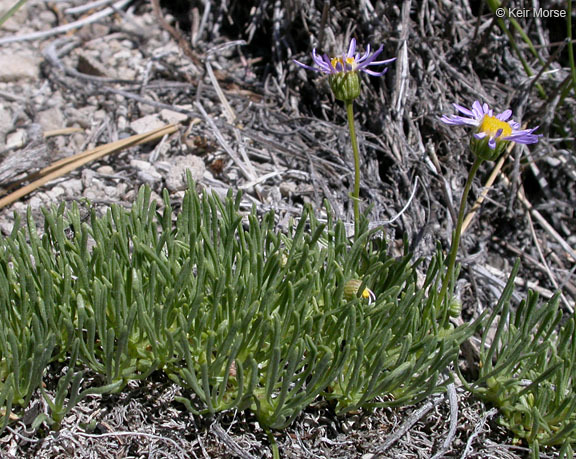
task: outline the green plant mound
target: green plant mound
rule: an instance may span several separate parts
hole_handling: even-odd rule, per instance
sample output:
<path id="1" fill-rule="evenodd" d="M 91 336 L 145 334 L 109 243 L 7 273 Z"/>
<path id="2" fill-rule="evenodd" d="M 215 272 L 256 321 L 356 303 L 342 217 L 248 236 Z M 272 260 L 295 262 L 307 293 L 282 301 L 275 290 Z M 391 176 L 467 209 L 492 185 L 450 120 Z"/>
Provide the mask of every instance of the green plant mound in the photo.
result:
<path id="1" fill-rule="evenodd" d="M 0 240 L 0 404 L 5 426 L 10 415 L 19 415 L 39 389 L 53 410 L 45 421 L 56 427 L 72 406 L 86 394 L 120 391 L 129 380 L 147 378 L 153 371 L 161 371 L 192 395 L 179 400 L 195 413 L 213 413 L 230 409 L 252 410 L 264 427 L 281 428 L 317 399 L 332 403 L 337 413 L 364 407 L 415 403 L 446 384 L 442 371 L 456 358 L 460 342 L 471 333 L 470 328 L 455 328 L 448 323 L 449 311 L 434 304 L 442 260 L 440 254 L 430 262 L 425 280 L 419 283 L 412 257 L 391 258 L 383 241 L 362 222 L 359 236 L 351 242 L 341 221 L 320 223 L 308 208 L 287 234 L 277 232 L 273 212 L 259 218 L 254 211 L 242 215 L 239 195 L 222 199 L 206 193 L 201 197 L 190 186 L 177 216 L 173 212 L 166 192 L 164 209 L 159 213 L 148 188 L 142 188 L 131 211 L 114 205 L 100 218 L 93 209 L 89 221 L 83 222 L 78 207 L 46 210 L 43 234 L 39 235 L 29 212 L 25 228 L 17 224 L 11 235 Z M 60 381 L 54 398 L 41 388 L 47 365 L 57 361 L 67 365 L 67 373 Z M 375 301 L 343 295 L 345 283 L 358 278 L 375 293 Z M 100 374 L 105 382 L 101 387 L 87 387 L 82 375 L 87 369 Z"/>
<path id="2" fill-rule="evenodd" d="M 539 457 L 539 446 L 559 446 L 559 457 L 573 457 L 572 445 L 576 442 L 576 389 L 574 383 L 576 379 L 576 318 L 573 313 L 566 319 L 558 308 L 559 292 L 550 301 L 540 304 L 537 293 L 529 292 L 527 299 L 521 301 L 517 308 L 511 308 L 510 300 L 519 266 L 517 262 L 498 303 L 484 322 L 480 349 L 478 377 L 470 384 L 464 377 L 460 377 L 466 388 L 483 400 L 498 407 L 501 413 L 499 422 L 514 433 L 515 437 L 526 439 L 532 449 L 532 457 Z"/>

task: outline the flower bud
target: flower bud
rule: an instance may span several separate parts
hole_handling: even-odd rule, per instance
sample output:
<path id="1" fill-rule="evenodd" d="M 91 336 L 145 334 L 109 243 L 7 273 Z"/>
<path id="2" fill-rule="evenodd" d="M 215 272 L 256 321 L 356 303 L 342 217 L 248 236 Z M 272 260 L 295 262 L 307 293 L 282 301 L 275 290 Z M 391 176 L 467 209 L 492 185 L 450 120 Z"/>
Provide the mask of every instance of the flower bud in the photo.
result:
<path id="1" fill-rule="evenodd" d="M 462 309 L 462 304 L 460 300 L 454 297 L 450 300 L 450 302 L 448 308 L 448 310 L 450 317 L 456 318 L 460 316 Z"/>
<path id="2" fill-rule="evenodd" d="M 359 290 L 362 284 L 362 281 L 358 279 L 351 279 L 345 283 L 344 288 L 344 298 L 350 301 L 356 298 L 358 295 Z M 361 294 L 361 297 L 369 300 L 369 304 L 376 300 L 375 294 L 368 288 L 364 288 Z"/>

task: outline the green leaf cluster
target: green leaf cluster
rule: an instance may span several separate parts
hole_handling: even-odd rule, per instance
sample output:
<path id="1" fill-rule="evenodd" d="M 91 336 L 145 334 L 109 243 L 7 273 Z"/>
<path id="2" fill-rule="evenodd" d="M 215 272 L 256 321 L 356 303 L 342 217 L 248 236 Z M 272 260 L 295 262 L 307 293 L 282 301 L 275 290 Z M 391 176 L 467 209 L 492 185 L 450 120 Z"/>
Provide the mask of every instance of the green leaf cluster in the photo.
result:
<path id="1" fill-rule="evenodd" d="M 576 319 L 574 315 L 563 320 L 562 312 L 558 309 L 558 296 L 543 304 L 539 303 L 537 294 L 533 292 L 514 309 L 509 306 L 514 287 L 514 280 L 520 264 L 517 263 L 497 305 L 484 322 L 479 365 L 480 369 L 478 377 L 473 383 L 465 385 L 475 394 L 498 407 L 501 413 L 500 422 L 518 437 L 526 440 L 531 446 L 534 457 L 538 457 L 539 446 L 560 446 L 560 457 L 573 457 L 572 445 L 576 442 Z"/>
<path id="2" fill-rule="evenodd" d="M 448 321 L 448 310 L 435 305 L 438 280 L 443 262 L 440 252 L 431 262 L 425 280 L 418 281 L 415 261 L 408 255 L 398 258 L 390 257 L 385 242 L 363 222 L 356 238 L 350 240 L 341 221 L 319 222 L 309 208 L 287 233 L 277 232 L 274 212 L 259 217 L 255 211 L 241 212 L 241 197 L 230 194 L 224 199 L 205 193 L 200 197 L 191 185 L 178 212 L 174 212 L 166 192 L 161 211 L 143 187 L 130 211 L 114 205 L 101 217 L 93 209 L 85 222 L 76 204 L 69 211 L 62 206 L 45 212 L 44 230 L 38 232 L 30 213 L 25 225 L 17 224 L 11 235 L 0 240 L 0 402 L 5 426 L 11 412 L 19 414 L 39 389 L 51 408 L 50 416 L 39 419 L 57 427 L 67 412 L 87 394 L 119 391 L 131 380 L 148 378 L 153 372 L 162 372 L 184 388 L 180 401 L 193 412 L 211 414 L 230 409 L 251 410 L 265 428 L 283 428 L 312 403 L 330 403 L 338 413 L 365 407 L 415 403 L 447 383 L 442 373 L 456 357 L 460 343 L 471 334 L 471 327 L 454 328 Z M 358 278 L 377 295 L 371 304 L 363 298 L 345 299 L 344 286 L 348 280 Z M 54 397 L 41 387 L 48 367 L 56 362 L 65 366 Z"/>

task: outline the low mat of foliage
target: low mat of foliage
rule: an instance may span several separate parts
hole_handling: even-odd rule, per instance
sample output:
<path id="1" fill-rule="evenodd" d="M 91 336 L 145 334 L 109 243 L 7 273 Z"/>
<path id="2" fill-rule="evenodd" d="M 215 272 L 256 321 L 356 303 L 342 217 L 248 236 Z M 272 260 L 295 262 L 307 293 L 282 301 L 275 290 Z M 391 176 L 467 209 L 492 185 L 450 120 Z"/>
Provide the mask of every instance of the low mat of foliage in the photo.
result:
<path id="1" fill-rule="evenodd" d="M 158 370 L 183 387 L 190 397 L 177 399 L 195 414 L 212 414 L 230 409 L 251 410 L 264 428 L 282 429 L 314 402 L 330 403 L 336 414 L 364 408 L 413 404 L 444 388 L 452 362 L 457 367 L 459 346 L 477 330 L 482 330 L 479 376 L 472 381 L 459 377 L 470 391 L 501 409 L 501 422 L 534 447 L 556 445 L 569 457 L 576 430 L 574 382 L 576 354 L 574 316 L 563 323 L 556 299 L 541 305 L 533 294 L 516 309 L 510 307 L 514 273 L 492 313 L 456 328 L 450 322 L 454 300 L 439 301 L 437 292 L 445 270 L 440 250 L 424 267 L 426 275 L 420 280 L 416 270 L 423 261 L 391 256 L 383 240 L 363 222 L 357 236 L 350 240 L 341 221 L 320 222 L 308 209 L 286 234 L 277 232 L 274 213 L 240 212 L 241 196 L 198 195 L 191 185 L 176 216 L 166 193 L 162 211 L 150 199 L 150 189 L 143 188 L 130 211 L 114 205 L 101 217 L 92 211 L 88 221 L 83 221 L 78 207 L 47 209 L 41 233 L 29 213 L 25 226 L 18 223 L 9 237 L 0 240 L 0 402 L 3 426 L 22 415 L 34 395 L 42 394 L 51 410 L 38 415 L 32 426 L 47 425 L 57 429 L 68 412 L 88 394 L 120 392 L 130 380 L 145 379 Z M 53 394 L 43 388 L 47 368 L 57 362 L 65 367 Z M 362 282 L 355 297 L 349 297 L 351 281 Z M 362 295 L 365 287 L 373 290 L 375 301 Z"/>
<path id="2" fill-rule="evenodd" d="M 518 437 L 526 439 L 531 446 L 533 457 L 539 457 L 538 450 L 540 445 L 559 446 L 560 457 L 573 457 L 572 445 L 576 442 L 576 394 L 574 385 L 576 380 L 576 319 L 573 313 L 567 321 L 558 307 L 558 296 L 543 305 L 538 305 L 538 295 L 530 291 L 527 299 L 522 301 L 517 308 L 510 308 L 510 300 L 514 287 L 514 279 L 519 267 L 517 262 L 498 304 L 484 322 L 481 345 L 479 377 L 470 385 L 461 377 L 467 388 L 481 398 L 498 407 L 501 413 L 500 422 Z"/>
<path id="3" fill-rule="evenodd" d="M 213 413 L 234 408 L 252 410 L 263 426 L 281 429 L 319 396 L 332 403 L 337 413 L 364 407 L 413 403 L 440 389 L 447 379 L 441 373 L 457 356 L 459 345 L 471 332 L 469 327 L 454 328 L 449 322 L 448 311 L 434 304 L 441 255 L 432 261 L 423 285 L 417 285 L 416 263 L 409 256 L 391 258 L 383 241 L 365 227 L 352 243 L 341 222 L 321 223 L 308 211 L 287 235 L 276 232 L 273 212 L 257 218 L 255 211 L 241 216 L 239 196 L 222 199 L 188 190 L 180 212 L 175 217 L 166 194 L 163 212 L 159 212 L 144 187 L 130 211 L 114 205 L 100 218 L 93 211 L 89 222 L 83 222 L 76 205 L 68 212 L 62 207 L 45 212 L 45 225 L 40 236 L 30 215 L 24 228 L 17 228 L 0 243 L 0 404 L 6 406 L 4 424 L 26 407 L 34 393 L 41 389 L 47 366 L 56 361 L 67 364 L 67 373 L 60 380 L 55 398 L 43 392 L 52 411 L 36 420 L 57 426 L 69 410 L 87 394 L 120 391 L 129 380 L 146 378 L 154 371 L 162 371 L 194 396 L 179 400 L 196 413 Z M 360 296 L 348 300 L 343 290 L 347 281 L 358 278 L 376 293 L 374 303 Z M 83 376 L 86 369 L 101 375 L 103 385 L 88 388 Z"/>

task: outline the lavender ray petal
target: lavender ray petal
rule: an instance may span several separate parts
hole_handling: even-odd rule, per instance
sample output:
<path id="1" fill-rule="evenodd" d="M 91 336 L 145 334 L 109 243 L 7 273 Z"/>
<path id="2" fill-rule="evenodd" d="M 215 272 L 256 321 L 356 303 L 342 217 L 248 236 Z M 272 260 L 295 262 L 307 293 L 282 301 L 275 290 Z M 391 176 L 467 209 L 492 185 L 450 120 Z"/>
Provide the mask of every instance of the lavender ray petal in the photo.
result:
<path id="1" fill-rule="evenodd" d="M 349 46 L 348 52 L 346 57 L 353 57 L 356 47 L 356 40 L 357 39 L 353 38 L 352 39 Z"/>
<path id="2" fill-rule="evenodd" d="M 508 110 L 510 109 L 506 110 L 500 114 L 495 117 L 500 120 L 505 122 L 510 118 L 512 114 L 512 110 Z"/>
<path id="3" fill-rule="evenodd" d="M 384 75 L 387 71 L 388 69 L 386 68 L 381 71 L 382 72 L 377 72 L 364 68 L 360 68 L 361 71 L 370 75 L 378 77 Z"/>

